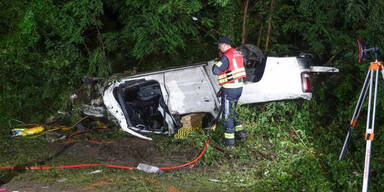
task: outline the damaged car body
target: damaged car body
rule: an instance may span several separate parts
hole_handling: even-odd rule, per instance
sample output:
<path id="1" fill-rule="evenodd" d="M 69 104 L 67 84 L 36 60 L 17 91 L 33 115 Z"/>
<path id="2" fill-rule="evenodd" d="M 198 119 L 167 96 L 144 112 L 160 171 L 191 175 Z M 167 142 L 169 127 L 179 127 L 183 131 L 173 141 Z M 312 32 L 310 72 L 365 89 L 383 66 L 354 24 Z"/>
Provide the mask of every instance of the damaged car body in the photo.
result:
<path id="1" fill-rule="evenodd" d="M 99 87 L 100 98 L 93 100 L 88 104 L 81 106 L 82 112 L 87 115 L 98 117 L 108 116 L 124 131 L 143 139 L 152 140 L 151 138 L 142 134 L 148 132 L 173 135 L 183 125 L 179 122 L 181 116 L 194 113 L 206 113 L 215 118 L 219 113 L 220 99 L 216 94 L 220 89 L 216 77 L 211 70 L 215 61 L 197 63 L 192 65 L 127 76 L 119 78 L 114 77 L 108 80 L 103 86 Z M 264 57 L 260 49 L 253 45 L 247 44 L 237 48 L 244 56 L 246 60 L 245 65 L 247 76 L 244 83 L 243 93 L 239 101 L 242 104 L 260 103 L 281 100 L 304 99 L 309 101 L 312 97 L 310 78 L 311 74 L 322 72 L 339 72 L 335 67 L 311 66 L 312 59 L 310 55 L 304 54 L 294 57 Z"/>

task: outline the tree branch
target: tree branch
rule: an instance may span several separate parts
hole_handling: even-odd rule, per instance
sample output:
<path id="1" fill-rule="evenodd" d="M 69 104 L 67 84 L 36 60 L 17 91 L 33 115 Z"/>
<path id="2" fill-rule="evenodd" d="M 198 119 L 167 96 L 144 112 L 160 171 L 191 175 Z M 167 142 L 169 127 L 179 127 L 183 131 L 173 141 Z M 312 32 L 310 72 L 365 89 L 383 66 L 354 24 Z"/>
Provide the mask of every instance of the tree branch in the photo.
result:
<path id="1" fill-rule="evenodd" d="M 344 48 L 340 48 L 326 63 L 329 64 L 334 60 L 336 56 L 340 54 L 343 49 Z"/>

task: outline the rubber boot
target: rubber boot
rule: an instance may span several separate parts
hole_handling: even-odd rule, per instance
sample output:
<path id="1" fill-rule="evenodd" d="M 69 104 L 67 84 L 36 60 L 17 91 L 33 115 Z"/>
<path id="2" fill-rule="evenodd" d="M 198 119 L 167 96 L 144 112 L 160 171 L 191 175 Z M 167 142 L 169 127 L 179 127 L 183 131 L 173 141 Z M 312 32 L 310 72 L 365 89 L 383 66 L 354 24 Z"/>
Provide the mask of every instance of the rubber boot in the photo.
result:
<path id="1" fill-rule="evenodd" d="M 232 149 L 235 147 L 235 140 L 233 139 L 223 139 L 222 143 L 225 148 Z"/>
<path id="2" fill-rule="evenodd" d="M 235 134 L 235 136 L 236 140 L 240 140 L 241 141 L 246 139 L 246 134 L 245 130 L 241 130 L 243 131 L 237 131 Z"/>
<path id="3" fill-rule="evenodd" d="M 245 140 L 246 138 L 246 133 L 241 123 L 239 126 L 238 124 L 235 128 L 235 136 L 236 140 Z"/>
<path id="4" fill-rule="evenodd" d="M 235 144 L 235 141 L 234 137 L 235 137 L 234 135 L 236 134 L 232 133 L 224 133 L 223 145 L 226 147 L 233 148 Z"/>

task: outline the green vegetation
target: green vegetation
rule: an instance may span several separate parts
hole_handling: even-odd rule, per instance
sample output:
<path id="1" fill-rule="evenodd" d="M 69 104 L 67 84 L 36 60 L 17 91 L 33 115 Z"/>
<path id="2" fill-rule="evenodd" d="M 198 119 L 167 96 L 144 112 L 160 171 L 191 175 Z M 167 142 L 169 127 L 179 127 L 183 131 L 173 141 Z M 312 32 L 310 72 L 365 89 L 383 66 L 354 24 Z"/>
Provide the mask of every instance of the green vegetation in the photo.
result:
<path id="1" fill-rule="evenodd" d="M 123 170 L 101 167 L 97 167 L 70 169 L 55 169 L 43 171 L 38 170 L 16 171 L 0 171 L 2 179 L 13 178 L 12 183 L 17 186 L 18 181 L 32 185 L 45 186 L 49 184 L 50 189 L 64 189 L 79 190 L 89 187 L 102 191 L 168 191 L 172 188 L 182 191 L 316 191 L 359 191 L 361 187 L 364 152 L 364 142 L 361 138 L 363 131 L 356 130 L 350 153 L 344 161 L 337 161 L 345 132 L 334 123 L 320 124 L 312 123 L 319 115 L 310 112 L 320 106 L 314 101 L 287 101 L 251 106 L 239 106 L 240 118 L 245 122 L 248 135 L 247 141 L 237 143 L 235 149 L 231 150 L 223 148 L 218 144 L 221 140 L 222 128 L 220 124 L 215 131 L 211 131 L 208 135 L 196 132 L 184 140 L 177 140 L 161 136 L 155 136 L 155 143 L 160 152 L 168 151 L 173 155 L 190 153 L 188 149 L 194 148 L 196 152 L 191 156 L 195 157 L 204 145 L 204 141 L 209 138 L 211 142 L 202 159 L 198 161 L 192 169 L 188 167 L 171 171 L 167 171 L 161 175 L 148 174 L 134 170 Z M 39 166 L 43 165 L 52 166 L 85 163 L 98 163 L 98 159 L 81 158 L 77 155 L 64 152 L 47 161 L 47 156 L 54 154 L 46 145 L 46 141 L 42 137 L 31 139 L 9 139 L 5 133 L 1 137 L 3 142 L 2 155 L 0 165 Z M 383 168 L 379 163 L 381 152 L 380 148 L 374 148 L 371 183 L 370 190 L 379 191 L 383 187 L 380 181 Z M 132 139 L 132 137 L 117 130 L 102 133 L 92 133 L 77 139 L 84 141 L 90 138 L 100 140 L 118 140 L 124 138 Z M 172 156 L 163 156 L 159 163 L 172 159 Z M 193 158 L 184 159 L 177 164 L 185 163 Z M 96 170 L 102 170 L 102 173 L 94 174 L 89 173 Z M 378 134 L 383 132 L 379 130 L 384 126 L 378 126 Z M 379 137 L 376 142 L 382 142 Z M 106 183 L 98 185 L 101 181 Z M 126 166 L 137 166 L 130 164 Z M 85 143 L 81 145 L 91 145 Z"/>
<path id="2" fill-rule="evenodd" d="M 29 123 L 43 123 L 51 115 L 57 115 L 57 110 L 70 111 L 69 95 L 79 88 L 85 76 L 103 77 L 128 70 L 146 71 L 212 59 L 217 55 L 217 49 L 213 43 L 219 35 L 228 35 L 238 46 L 242 42 L 256 44 L 268 55 L 294 55 L 301 51 L 314 54 L 315 63 L 338 67 L 341 72 L 335 75 L 319 75 L 314 80 L 314 97 L 312 101 L 278 102 L 240 107 L 241 119 L 246 123 L 249 134 L 248 140 L 241 144 L 233 151 L 222 151 L 210 146 L 203 158 L 192 171 L 171 172 L 159 177 L 133 171 L 110 170 L 104 167 L 102 175 L 87 175 L 92 169 L 84 168 L 73 170 L 27 171 L 22 174 L 10 173 L 12 177 L 25 181 L 29 177 L 31 182 L 55 180 L 62 176 L 68 179 L 68 183 L 78 186 L 91 185 L 94 179 L 109 179 L 117 185 L 98 186 L 100 190 L 119 191 L 126 186 L 136 186 L 136 191 L 167 190 L 171 187 L 188 191 L 221 191 L 225 190 L 270 191 L 359 191 L 361 187 L 365 145 L 363 138 L 366 108 L 363 109 L 345 160 L 340 163 L 337 159 L 369 64 L 358 64 L 356 39 L 365 39 L 367 44 L 381 47 L 380 56 L 384 56 L 384 0 L 344 0 L 326 1 L 304 0 L 270 0 L 262 1 L 240 0 L 178 0 L 166 1 L 144 0 L 69 0 L 65 1 L 49 0 L 24 0 L 12 1 L 0 0 L 0 165 L 21 164 L 28 162 L 39 162 L 42 156 L 37 152 L 45 149 L 45 142 L 42 138 L 14 140 L 9 139 L 9 121 L 17 120 Z M 371 163 L 372 167 L 370 189 L 374 191 L 382 191 L 384 187 L 382 182 L 384 167 L 381 163 L 384 153 L 380 146 L 384 144 L 383 135 L 384 104 L 382 99 L 383 87 L 380 83 L 377 110 L 375 136 Z M 191 144 L 201 148 L 206 135 L 196 134 L 178 144 L 187 146 Z M 159 138 L 159 148 L 167 148 L 171 138 Z M 212 135 L 213 140 L 219 141 L 220 134 L 220 129 Z M 215 172 L 218 182 L 209 181 L 212 176 L 211 172 Z M 79 118 L 76 113 L 73 119 Z M 59 162 L 45 162 L 55 164 Z"/>

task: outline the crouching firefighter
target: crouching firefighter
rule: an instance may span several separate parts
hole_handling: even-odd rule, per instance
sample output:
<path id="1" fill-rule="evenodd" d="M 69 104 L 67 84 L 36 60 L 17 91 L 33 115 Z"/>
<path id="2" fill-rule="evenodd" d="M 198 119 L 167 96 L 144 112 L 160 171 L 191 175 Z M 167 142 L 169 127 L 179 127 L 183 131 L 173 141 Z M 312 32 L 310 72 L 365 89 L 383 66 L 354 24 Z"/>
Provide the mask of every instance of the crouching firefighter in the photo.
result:
<path id="1" fill-rule="evenodd" d="M 231 40 L 225 36 L 220 38 L 217 42 L 221 57 L 218 61 L 216 61 L 212 68 L 213 75 L 217 75 L 218 82 L 221 87 L 221 108 L 223 117 L 224 129 L 224 137 L 223 144 L 228 147 L 233 147 L 235 143 L 235 139 L 240 140 L 244 140 L 246 137 L 246 133 L 242 125 L 242 122 L 238 121 L 238 116 L 236 112 L 235 113 L 235 108 L 242 93 L 243 87 L 243 82 L 246 75 L 244 64 L 243 57 L 241 53 L 235 49 L 231 47 Z"/>

